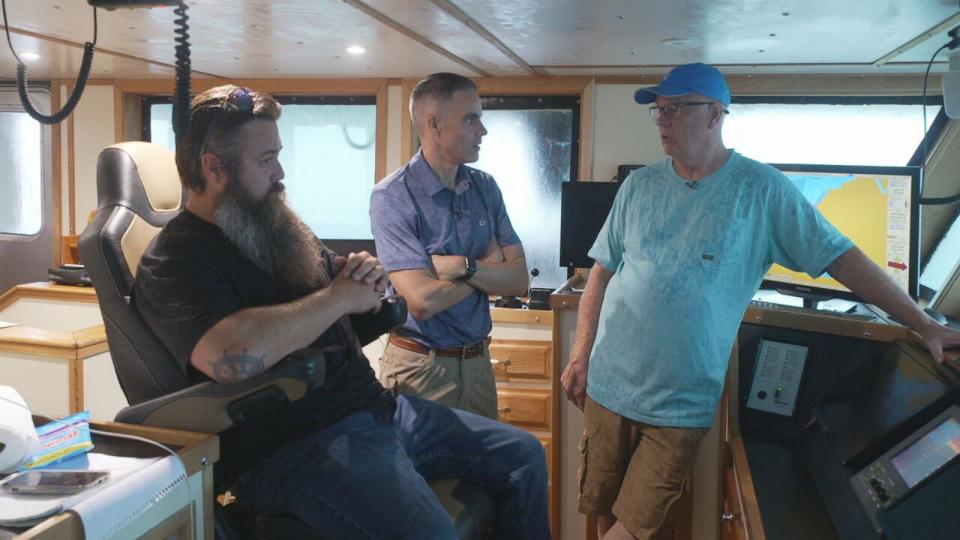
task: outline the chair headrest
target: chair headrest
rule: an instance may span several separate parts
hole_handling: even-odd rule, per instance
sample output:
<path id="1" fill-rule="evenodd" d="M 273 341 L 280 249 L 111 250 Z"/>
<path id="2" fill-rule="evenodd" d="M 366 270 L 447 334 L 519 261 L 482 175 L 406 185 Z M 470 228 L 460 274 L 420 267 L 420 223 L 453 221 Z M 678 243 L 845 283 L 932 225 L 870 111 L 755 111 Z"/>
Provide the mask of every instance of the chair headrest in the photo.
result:
<path id="1" fill-rule="evenodd" d="M 152 224 L 159 224 L 150 216 L 167 212 L 176 212 L 181 209 L 184 198 L 184 193 L 180 182 L 173 152 L 165 147 L 151 143 L 135 141 L 119 143 L 108 147 L 101 152 L 98 162 L 98 207 L 102 208 L 114 205 L 126 206 Z"/>

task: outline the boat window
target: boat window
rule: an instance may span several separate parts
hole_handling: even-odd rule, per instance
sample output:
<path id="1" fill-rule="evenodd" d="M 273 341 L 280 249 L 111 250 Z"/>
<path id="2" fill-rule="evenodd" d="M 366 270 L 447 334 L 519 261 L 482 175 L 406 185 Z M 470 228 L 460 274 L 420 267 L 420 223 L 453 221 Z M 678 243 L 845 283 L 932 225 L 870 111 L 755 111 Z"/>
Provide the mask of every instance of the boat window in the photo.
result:
<path id="1" fill-rule="evenodd" d="M 922 296 L 930 300 L 944 284 L 953 271 L 960 265 L 960 219 L 955 216 L 952 222 L 939 242 L 933 249 L 929 259 L 924 267 L 919 281 Z"/>
<path id="2" fill-rule="evenodd" d="M 932 151 L 947 122 L 940 96 L 932 96 L 927 99 L 925 120 L 922 97 L 747 97 L 735 98 L 724 124 L 724 140 L 726 145 L 760 161 L 775 163 L 874 165 L 885 166 L 919 165 L 924 151 L 922 140 L 927 139 L 928 153 Z M 960 259 L 960 220 L 954 218 L 923 267 L 919 280 L 922 297 L 929 299 L 939 289 Z"/>
<path id="3" fill-rule="evenodd" d="M 278 124 L 284 147 L 279 159 L 286 175 L 284 180 L 288 203 L 319 237 L 325 240 L 355 239 L 372 239 L 369 221 L 369 196 L 375 181 L 376 123 L 375 97 L 305 97 L 277 96 L 284 108 Z M 174 148 L 174 137 L 171 124 L 172 106 L 168 99 L 144 98 L 145 116 L 145 139 Z"/>
<path id="4" fill-rule="evenodd" d="M 870 165 L 904 166 L 912 162 L 927 131 L 942 129 L 945 119 L 940 120 L 942 105 L 939 97 L 928 98 L 924 125 L 922 98 L 916 97 L 849 98 L 845 97 L 788 98 L 784 97 L 745 97 L 735 99 L 724 122 L 723 135 L 725 144 L 758 161 L 772 163 Z"/>
<path id="5" fill-rule="evenodd" d="M 500 188 L 513 225 L 523 243 L 528 269 L 540 271 L 530 282 L 533 287 L 556 288 L 567 279 L 566 269 L 559 265 L 560 227 L 560 196 L 562 183 L 576 179 L 579 150 L 579 98 L 571 96 L 542 97 L 510 96 L 506 97 L 484 97 L 482 121 L 488 131 L 482 142 L 479 161 L 470 165 L 493 175 Z"/>
<path id="6" fill-rule="evenodd" d="M 25 112 L 0 108 L 0 161 L 6 165 L 0 174 L 0 234 L 23 236 L 33 236 L 40 233 L 43 225 L 43 159 L 42 126 Z"/>

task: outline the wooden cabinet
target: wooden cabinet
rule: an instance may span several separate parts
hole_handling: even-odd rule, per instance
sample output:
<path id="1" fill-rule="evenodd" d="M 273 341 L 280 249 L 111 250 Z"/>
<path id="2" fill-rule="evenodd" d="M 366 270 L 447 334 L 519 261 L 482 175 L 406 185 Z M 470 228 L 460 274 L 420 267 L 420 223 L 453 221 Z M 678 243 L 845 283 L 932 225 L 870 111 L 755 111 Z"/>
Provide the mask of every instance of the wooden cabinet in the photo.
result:
<path id="1" fill-rule="evenodd" d="M 117 379 L 108 348 L 102 317 L 94 290 L 89 287 L 75 287 L 41 283 L 31 283 L 16 286 L 0 296 L 0 320 L 14 325 L 0 328 L 0 384 L 14 387 L 33 409 L 48 414 L 63 416 L 88 409 L 93 419 L 112 419 L 118 411 L 128 404 Z"/>
<path id="2" fill-rule="evenodd" d="M 727 462 L 724 467 L 721 479 L 722 490 L 721 494 L 722 498 L 719 535 L 721 540 L 749 540 L 744 520 L 743 505 L 741 501 L 742 496 L 740 492 L 741 486 L 737 479 L 737 470 L 733 463 L 729 443 L 724 442 L 724 448 Z"/>
<path id="3" fill-rule="evenodd" d="M 559 375 L 554 359 L 553 328 L 553 312 L 543 311 L 492 308 L 492 316 L 494 325 L 490 347 L 491 360 L 497 382 L 499 419 L 530 432 L 540 441 L 544 448 L 548 473 L 548 500 L 553 538 L 560 538 L 560 482 L 557 464 L 560 460 L 560 448 L 558 419 Z"/>
<path id="4" fill-rule="evenodd" d="M 550 431 L 552 426 L 552 410 L 551 403 L 552 393 L 543 389 L 522 389 L 498 388 L 499 403 L 498 410 L 500 420 L 511 424 L 530 429 Z"/>
<path id="5" fill-rule="evenodd" d="M 524 379 L 550 380 L 552 372 L 552 344 L 548 342 L 529 340 L 505 339 L 494 339 L 490 346 L 491 360 L 497 380 L 507 382 L 512 378 Z"/>

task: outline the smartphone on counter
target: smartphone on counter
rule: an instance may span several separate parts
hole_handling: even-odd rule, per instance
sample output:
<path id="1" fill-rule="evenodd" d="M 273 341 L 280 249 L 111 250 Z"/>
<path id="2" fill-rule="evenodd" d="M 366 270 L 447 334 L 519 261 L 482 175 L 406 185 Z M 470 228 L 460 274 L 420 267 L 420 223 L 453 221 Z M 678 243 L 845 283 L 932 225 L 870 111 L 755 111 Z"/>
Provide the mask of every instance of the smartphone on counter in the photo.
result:
<path id="1" fill-rule="evenodd" d="M 0 482 L 0 487 L 11 493 L 22 494 L 74 494 L 90 487 L 98 485 L 106 481 L 109 476 L 109 472 L 105 471 L 46 470 L 32 470 L 14 474 Z"/>

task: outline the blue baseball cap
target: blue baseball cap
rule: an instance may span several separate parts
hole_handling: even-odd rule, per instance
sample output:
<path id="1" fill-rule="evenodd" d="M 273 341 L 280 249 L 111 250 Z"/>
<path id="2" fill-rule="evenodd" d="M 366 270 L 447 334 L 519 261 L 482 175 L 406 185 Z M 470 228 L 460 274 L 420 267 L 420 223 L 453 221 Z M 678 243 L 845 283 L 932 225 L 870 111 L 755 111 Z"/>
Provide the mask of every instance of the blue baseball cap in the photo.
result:
<path id="1" fill-rule="evenodd" d="M 637 90 L 635 94 L 635 102 L 642 104 L 647 104 L 656 101 L 657 96 L 674 97 L 697 93 L 719 102 L 725 107 L 730 104 L 731 98 L 729 90 L 724 77 L 720 71 L 714 67 L 701 63 L 693 63 L 674 67 L 658 85 Z"/>

